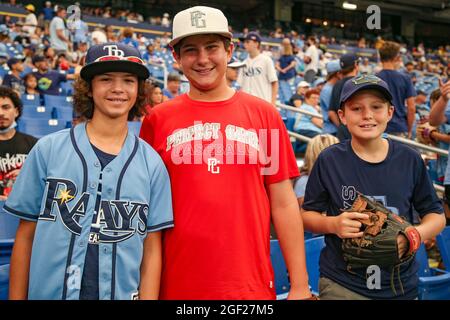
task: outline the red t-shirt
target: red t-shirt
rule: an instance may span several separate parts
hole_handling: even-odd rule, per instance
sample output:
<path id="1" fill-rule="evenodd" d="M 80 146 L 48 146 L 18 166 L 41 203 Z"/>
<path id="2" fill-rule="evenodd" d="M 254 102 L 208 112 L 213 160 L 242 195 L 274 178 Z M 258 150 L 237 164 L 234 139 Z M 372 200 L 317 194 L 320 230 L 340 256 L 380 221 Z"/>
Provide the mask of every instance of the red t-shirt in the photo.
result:
<path id="1" fill-rule="evenodd" d="M 164 232 L 163 243 L 163 266 L 160 299 L 275 299 L 274 280 L 270 257 L 270 206 L 267 185 L 299 176 L 296 161 L 286 129 L 276 109 L 263 100 L 239 91 L 233 97 L 226 101 L 212 102 L 193 101 L 186 94 L 155 107 L 143 122 L 140 135 L 160 154 L 168 170 L 171 180 L 175 228 Z"/>

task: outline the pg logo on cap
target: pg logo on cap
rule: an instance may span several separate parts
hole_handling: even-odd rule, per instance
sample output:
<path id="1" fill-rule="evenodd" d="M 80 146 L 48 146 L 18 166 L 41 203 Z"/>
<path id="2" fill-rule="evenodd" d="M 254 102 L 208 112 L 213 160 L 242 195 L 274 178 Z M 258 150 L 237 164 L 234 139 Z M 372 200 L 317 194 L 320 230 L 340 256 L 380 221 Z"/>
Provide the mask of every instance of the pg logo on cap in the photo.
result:
<path id="1" fill-rule="evenodd" d="M 193 26 L 197 28 L 206 28 L 206 20 L 202 17 L 206 16 L 206 14 L 200 11 L 194 11 L 192 12 L 191 13 L 191 26 Z"/>
<path id="2" fill-rule="evenodd" d="M 117 45 L 106 45 L 108 46 L 103 46 L 103 50 L 105 50 L 105 47 L 108 51 L 108 55 L 111 56 L 124 57 L 125 55 L 124 51 L 118 49 Z"/>

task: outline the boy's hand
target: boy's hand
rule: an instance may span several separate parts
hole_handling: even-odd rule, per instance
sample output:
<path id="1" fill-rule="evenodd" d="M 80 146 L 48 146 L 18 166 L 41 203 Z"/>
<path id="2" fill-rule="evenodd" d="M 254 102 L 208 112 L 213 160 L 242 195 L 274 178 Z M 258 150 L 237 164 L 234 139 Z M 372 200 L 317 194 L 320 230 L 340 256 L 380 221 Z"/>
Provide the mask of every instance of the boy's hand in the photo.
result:
<path id="1" fill-rule="evenodd" d="M 397 243 L 399 258 L 402 258 L 405 253 L 407 252 L 409 245 L 407 238 L 403 235 L 398 235 L 397 238 Z"/>
<path id="2" fill-rule="evenodd" d="M 450 98 L 450 81 L 448 81 L 444 84 L 440 78 L 439 80 L 439 84 L 441 95 L 442 98 L 446 101 L 448 101 Z"/>
<path id="3" fill-rule="evenodd" d="M 342 212 L 339 216 L 333 217 L 335 218 L 334 223 L 334 233 L 342 239 L 347 238 L 351 238 L 362 237 L 364 233 L 360 230 L 362 223 L 357 220 L 362 220 L 369 219 L 369 216 L 367 214 L 356 212 Z"/>

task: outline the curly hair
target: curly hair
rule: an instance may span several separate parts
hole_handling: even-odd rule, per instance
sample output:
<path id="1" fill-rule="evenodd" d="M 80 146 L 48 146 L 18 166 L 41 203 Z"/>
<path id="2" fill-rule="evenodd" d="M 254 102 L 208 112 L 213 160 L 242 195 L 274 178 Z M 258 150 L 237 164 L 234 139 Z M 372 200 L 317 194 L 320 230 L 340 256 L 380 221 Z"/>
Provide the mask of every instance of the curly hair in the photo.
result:
<path id="1" fill-rule="evenodd" d="M 3 98 L 9 98 L 12 102 L 14 106 L 18 111 L 18 115 L 15 120 L 19 119 L 22 113 L 23 107 L 22 101 L 18 95 L 14 90 L 9 87 L 5 86 L 0 86 L 0 97 Z"/>
<path id="2" fill-rule="evenodd" d="M 93 98 L 89 96 L 89 92 L 91 92 L 91 82 L 87 82 L 80 77 L 75 80 L 74 85 L 73 104 L 75 112 L 78 116 L 85 120 L 92 119 L 94 111 L 94 103 Z M 146 114 L 145 104 L 146 100 L 145 81 L 138 79 L 138 93 L 137 97 L 136 102 L 129 112 L 128 117 L 128 121 L 132 121 Z"/>

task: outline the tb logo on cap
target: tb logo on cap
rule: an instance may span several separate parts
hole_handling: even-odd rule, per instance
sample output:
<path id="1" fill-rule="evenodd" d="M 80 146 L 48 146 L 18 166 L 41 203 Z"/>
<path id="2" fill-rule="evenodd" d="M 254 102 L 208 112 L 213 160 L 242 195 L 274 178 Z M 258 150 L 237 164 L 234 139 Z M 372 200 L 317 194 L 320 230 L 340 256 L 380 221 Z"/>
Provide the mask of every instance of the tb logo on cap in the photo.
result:
<path id="1" fill-rule="evenodd" d="M 206 14 L 200 11 L 193 11 L 195 12 L 191 12 L 191 25 L 196 27 L 197 28 L 205 28 L 206 26 L 206 22 L 203 18 Z"/>
<path id="2" fill-rule="evenodd" d="M 104 50 L 106 48 L 108 51 L 108 55 L 111 56 L 124 57 L 125 54 L 124 51 L 120 50 L 116 45 L 108 45 L 103 47 Z"/>

